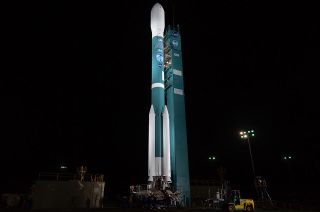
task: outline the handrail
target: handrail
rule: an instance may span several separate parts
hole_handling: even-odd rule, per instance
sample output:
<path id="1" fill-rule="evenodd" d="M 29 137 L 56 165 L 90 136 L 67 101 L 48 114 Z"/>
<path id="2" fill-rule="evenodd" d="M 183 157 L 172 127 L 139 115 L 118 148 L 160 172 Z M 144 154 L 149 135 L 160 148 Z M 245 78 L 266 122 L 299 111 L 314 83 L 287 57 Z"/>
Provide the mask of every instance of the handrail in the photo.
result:
<path id="1" fill-rule="evenodd" d="M 80 180 L 81 178 L 82 177 L 78 174 L 69 173 L 57 172 L 40 172 L 38 175 L 38 180 L 52 180 L 61 181 L 76 180 Z M 83 181 L 100 182 L 104 182 L 104 176 L 99 174 L 85 174 L 83 178 Z"/>

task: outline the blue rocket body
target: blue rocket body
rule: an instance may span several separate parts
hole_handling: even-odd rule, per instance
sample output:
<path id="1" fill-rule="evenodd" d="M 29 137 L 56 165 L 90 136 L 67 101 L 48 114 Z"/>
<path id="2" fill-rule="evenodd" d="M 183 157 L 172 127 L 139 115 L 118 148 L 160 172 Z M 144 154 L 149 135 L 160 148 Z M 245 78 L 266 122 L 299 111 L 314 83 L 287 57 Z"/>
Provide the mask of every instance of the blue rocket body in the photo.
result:
<path id="1" fill-rule="evenodd" d="M 163 129 L 162 125 L 162 116 L 164 108 L 164 82 L 163 75 L 164 71 L 163 62 L 163 37 L 155 36 L 152 40 L 152 104 L 154 108 L 155 114 L 155 157 L 163 157 L 162 148 L 162 133 Z"/>

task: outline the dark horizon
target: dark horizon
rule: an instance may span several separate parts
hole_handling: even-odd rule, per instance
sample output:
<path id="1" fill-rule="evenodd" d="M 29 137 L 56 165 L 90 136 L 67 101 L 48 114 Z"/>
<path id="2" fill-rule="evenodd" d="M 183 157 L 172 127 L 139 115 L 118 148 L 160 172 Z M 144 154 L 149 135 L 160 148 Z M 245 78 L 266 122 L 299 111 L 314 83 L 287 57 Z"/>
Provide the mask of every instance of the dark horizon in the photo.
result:
<path id="1" fill-rule="evenodd" d="M 87 165 L 90 173 L 103 173 L 113 190 L 118 186 L 125 188 L 131 184 L 145 183 L 147 179 L 148 114 L 150 105 L 151 63 L 150 9 L 156 1 L 123 1 L 118 3 L 27 3 L 8 5 L 5 26 L 5 65 L 3 69 L 5 76 L 1 78 L 2 96 L 1 127 L 1 186 L 4 192 L 10 192 L 15 185 L 26 185 L 36 179 L 38 172 L 58 169 L 60 165 L 67 165 L 74 172 L 77 166 Z M 205 179 L 218 178 L 215 169 L 221 165 L 227 169 L 226 178 L 239 187 L 252 183 L 252 173 L 248 145 L 241 142 L 238 131 L 255 129 L 257 135 L 252 141 L 252 149 L 257 175 L 265 176 L 271 189 L 281 191 L 279 185 L 289 186 L 287 179 L 289 164 L 282 158 L 290 154 L 293 158 L 290 172 L 296 185 L 302 189 L 313 184 L 319 186 L 317 180 L 320 176 L 319 141 L 318 126 L 319 104 L 317 100 L 319 85 L 316 73 L 319 69 L 319 23 L 315 22 L 316 6 L 305 3 L 259 3 L 252 1 L 215 1 L 210 5 L 177 1 L 159 1 L 165 9 L 167 24 L 179 24 L 181 30 L 186 100 L 186 111 L 190 174 L 191 179 Z M 212 155 L 218 158 L 212 162 L 207 159 Z"/>

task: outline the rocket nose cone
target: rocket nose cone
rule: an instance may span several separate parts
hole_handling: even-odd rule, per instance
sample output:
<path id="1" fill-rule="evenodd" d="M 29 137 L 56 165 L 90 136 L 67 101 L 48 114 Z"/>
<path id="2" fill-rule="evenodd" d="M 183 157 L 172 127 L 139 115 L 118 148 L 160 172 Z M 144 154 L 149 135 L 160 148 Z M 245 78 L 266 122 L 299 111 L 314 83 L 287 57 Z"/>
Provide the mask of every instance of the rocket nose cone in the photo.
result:
<path id="1" fill-rule="evenodd" d="M 152 7 L 151 12 L 151 14 L 162 13 L 164 14 L 164 10 L 161 4 L 157 3 Z"/>
<path id="2" fill-rule="evenodd" d="M 165 15 L 163 7 L 158 3 L 157 3 L 152 7 L 151 12 L 151 23 L 152 37 L 157 36 L 163 36 L 164 29 L 165 25 Z"/>
<path id="3" fill-rule="evenodd" d="M 163 11 L 163 8 L 161 4 L 159 3 L 158 3 L 154 4 L 154 6 L 152 8 L 152 10 L 157 9 L 162 9 Z"/>

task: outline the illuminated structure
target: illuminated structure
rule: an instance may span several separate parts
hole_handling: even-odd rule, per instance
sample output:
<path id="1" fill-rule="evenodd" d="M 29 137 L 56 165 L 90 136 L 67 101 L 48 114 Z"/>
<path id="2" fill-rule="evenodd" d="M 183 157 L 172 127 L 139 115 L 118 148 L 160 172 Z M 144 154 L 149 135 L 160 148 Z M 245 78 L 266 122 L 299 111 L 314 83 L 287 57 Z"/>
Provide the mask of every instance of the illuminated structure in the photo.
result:
<path id="1" fill-rule="evenodd" d="M 169 26 L 164 37 L 165 20 L 164 11 L 161 5 L 157 3 L 153 7 L 151 11 L 152 49 L 152 103 L 149 114 L 149 141 L 148 164 L 148 180 L 151 187 L 163 189 L 170 187 L 182 193 L 182 202 L 187 205 L 190 204 L 190 193 L 189 170 L 187 141 L 185 113 L 184 91 L 182 61 L 181 42 L 180 32 L 178 27 Z"/>
<path id="2" fill-rule="evenodd" d="M 247 144 L 248 142 L 250 156 L 252 169 L 254 178 L 256 177 L 254 165 L 252 154 L 251 150 L 250 137 L 254 137 L 255 135 L 255 134 L 254 130 L 250 130 L 248 131 L 240 131 L 241 140 L 242 139 L 247 141 Z"/>

